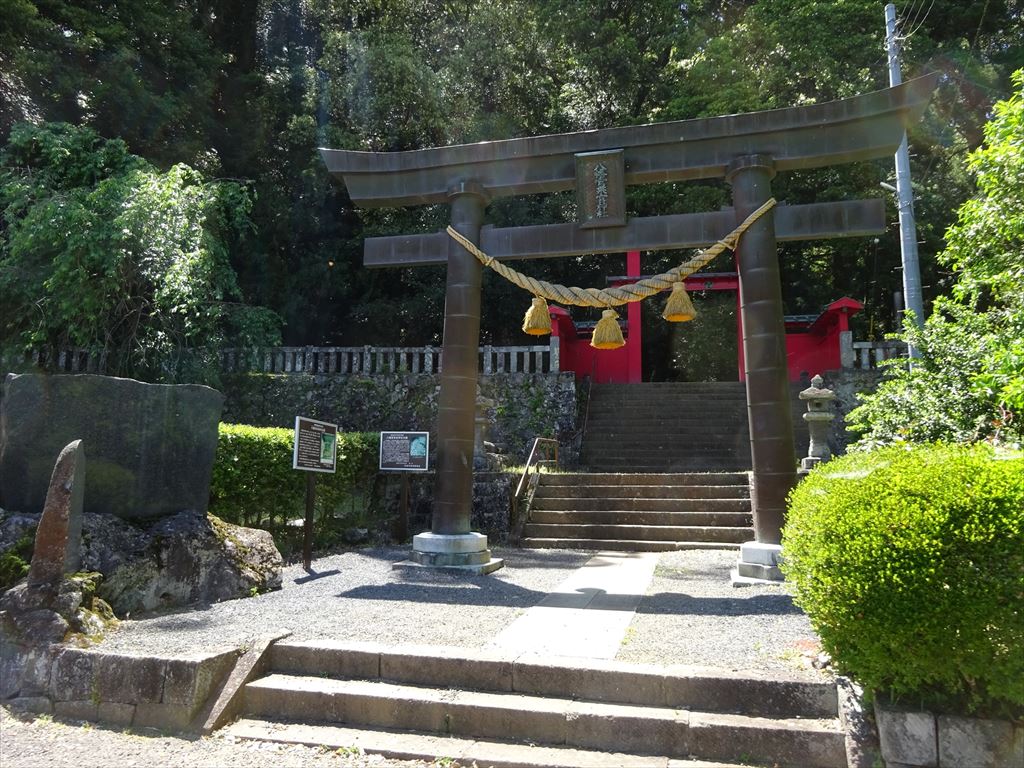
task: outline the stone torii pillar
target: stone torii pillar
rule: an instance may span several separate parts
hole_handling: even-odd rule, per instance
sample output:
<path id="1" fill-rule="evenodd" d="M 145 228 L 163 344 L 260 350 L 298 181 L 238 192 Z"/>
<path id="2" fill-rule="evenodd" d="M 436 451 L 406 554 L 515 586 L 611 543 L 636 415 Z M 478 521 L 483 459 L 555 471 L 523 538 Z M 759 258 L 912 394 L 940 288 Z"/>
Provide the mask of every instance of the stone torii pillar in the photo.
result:
<path id="1" fill-rule="evenodd" d="M 431 531 L 415 535 L 409 564 L 464 569 L 479 573 L 487 573 L 502 568 L 503 560 L 491 558 L 486 535 L 470 531 L 473 490 L 473 472 L 481 292 L 482 264 L 455 240 L 448 241 L 445 313 L 442 354 L 441 384 L 438 405 L 436 479 Z M 452 226 L 474 244 L 479 244 L 483 216 L 488 198 L 482 185 L 463 181 L 449 192 Z"/>
<path id="2" fill-rule="evenodd" d="M 737 253 L 739 293 L 752 465 L 751 501 L 755 530 L 755 541 L 742 544 L 740 560 L 734 578 L 774 579 L 781 550 L 781 533 L 785 518 L 787 495 L 796 482 L 795 450 L 792 426 L 781 283 L 774 226 L 771 218 L 763 217 L 749 228 L 741 240 Z M 732 188 L 737 217 L 743 218 L 771 198 L 771 181 L 775 174 L 774 162 L 768 155 L 750 155 L 738 158 L 729 165 L 726 177 Z"/>

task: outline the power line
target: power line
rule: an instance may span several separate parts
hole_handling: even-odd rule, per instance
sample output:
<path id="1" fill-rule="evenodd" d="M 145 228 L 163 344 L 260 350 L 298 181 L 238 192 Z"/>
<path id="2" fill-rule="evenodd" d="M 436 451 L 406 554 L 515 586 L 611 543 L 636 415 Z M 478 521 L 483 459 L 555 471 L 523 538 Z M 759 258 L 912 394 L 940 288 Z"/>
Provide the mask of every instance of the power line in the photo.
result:
<path id="1" fill-rule="evenodd" d="M 989 0 L 986 0 L 979 21 L 978 27 L 970 50 L 973 50 L 977 45 L 981 30 L 987 11 L 989 4 Z"/>
<path id="2" fill-rule="evenodd" d="M 912 27 L 916 21 L 923 7 L 924 0 L 912 0 L 910 6 L 910 10 L 906 10 L 901 16 L 905 23 L 898 23 L 898 27 L 901 29 Z M 920 5 L 915 11 L 913 6 L 918 5 L 920 1 Z M 913 18 L 910 17 L 913 13 Z"/>
<path id="3" fill-rule="evenodd" d="M 911 32 L 904 36 L 904 40 L 908 39 L 920 29 L 927 19 L 931 11 L 934 6 L 935 0 L 931 0 L 930 4 L 927 11 L 924 14 L 919 23 L 915 26 Z M 922 1 L 922 8 L 923 6 L 923 0 Z"/>

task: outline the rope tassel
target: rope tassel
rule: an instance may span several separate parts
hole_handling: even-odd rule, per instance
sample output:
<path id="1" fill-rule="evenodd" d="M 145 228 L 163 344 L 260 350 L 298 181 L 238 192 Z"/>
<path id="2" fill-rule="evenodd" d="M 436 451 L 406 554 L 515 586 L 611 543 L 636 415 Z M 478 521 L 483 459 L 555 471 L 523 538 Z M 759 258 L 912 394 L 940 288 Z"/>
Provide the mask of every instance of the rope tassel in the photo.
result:
<path id="1" fill-rule="evenodd" d="M 617 319 L 620 315 L 611 309 L 605 309 L 602 313 L 602 317 L 595 326 L 592 337 L 591 346 L 597 349 L 616 349 L 626 345 Z"/>
<path id="2" fill-rule="evenodd" d="M 695 309 L 686 291 L 684 281 L 678 281 L 673 284 L 671 292 L 662 315 L 664 319 L 670 322 L 685 322 L 693 320 L 696 315 Z"/>
<path id="3" fill-rule="evenodd" d="M 530 308 L 526 311 L 522 328 L 523 332 L 532 335 L 548 335 L 552 331 L 549 311 L 547 303 L 543 297 L 534 297 Z"/>

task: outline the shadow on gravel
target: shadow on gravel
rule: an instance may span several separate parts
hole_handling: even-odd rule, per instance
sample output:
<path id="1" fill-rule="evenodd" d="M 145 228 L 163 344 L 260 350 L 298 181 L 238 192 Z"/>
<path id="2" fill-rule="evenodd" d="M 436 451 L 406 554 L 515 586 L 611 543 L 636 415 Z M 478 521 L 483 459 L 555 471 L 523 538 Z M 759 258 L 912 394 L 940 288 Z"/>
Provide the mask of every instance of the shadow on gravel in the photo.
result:
<path id="1" fill-rule="evenodd" d="M 442 604 L 489 605 L 509 607 L 530 607 L 545 599 L 545 607 L 578 607 L 578 594 L 545 593 L 477 576 L 472 581 L 461 576 L 458 587 L 424 581 L 393 583 L 385 585 L 363 586 L 339 593 L 336 597 L 349 599 L 413 602 Z M 641 597 L 636 613 L 656 615 L 695 615 L 716 616 L 775 615 L 799 615 L 803 612 L 795 606 L 788 595 L 757 595 L 745 598 L 696 597 L 681 593 L 662 593 Z M 633 611 L 636 600 L 636 595 L 609 595 L 602 590 L 578 590 L 594 595 L 588 605 L 589 609 Z"/>
<path id="2" fill-rule="evenodd" d="M 299 577 L 294 579 L 292 583 L 300 585 L 323 578 L 338 575 L 342 572 L 338 568 L 325 571 L 320 571 L 312 570 L 304 576 Z"/>
<path id="3" fill-rule="evenodd" d="M 460 605 L 515 607 L 531 607 L 545 597 L 547 593 L 523 588 L 508 583 L 491 580 L 487 581 L 487 577 L 476 577 L 471 581 L 462 576 L 459 580 L 460 586 L 451 586 L 421 581 L 362 586 L 337 594 L 339 598 L 352 599 Z"/>
<path id="4" fill-rule="evenodd" d="M 802 615 L 803 611 L 794 604 L 790 596 L 784 594 L 756 595 L 745 598 L 697 597 L 683 593 L 662 592 L 644 597 L 637 609 L 637 613 L 657 615 L 703 615 L 734 616 L 757 615 Z"/>
<path id="5" fill-rule="evenodd" d="M 572 568 L 581 566 L 593 556 L 594 552 L 584 551 L 550 550 L 529 550 L 499 546 L 491 546 L 493 556 L 505 559 L 507 569 L 527 568 L 532 569 L 555 568 Z M 399 562 L 407 559 L 412 546 L 411 543 L 403 547 L 374 548 L 351 550 L 341 554 L 350 555 L 388 562 Z M 501 571 L 495 575 L 500 576 Z"/>

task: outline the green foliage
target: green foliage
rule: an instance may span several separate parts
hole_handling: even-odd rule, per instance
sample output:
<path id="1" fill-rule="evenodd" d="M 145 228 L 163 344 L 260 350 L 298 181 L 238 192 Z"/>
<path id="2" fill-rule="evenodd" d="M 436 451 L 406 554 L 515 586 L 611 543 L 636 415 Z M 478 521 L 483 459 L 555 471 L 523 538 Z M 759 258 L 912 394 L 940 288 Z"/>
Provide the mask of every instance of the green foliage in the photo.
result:
<path id="1" fill-rule="evenodd" d="M 34 535 L 28 534 L 23 536 L 9 549 L 0 555 L 0 593 L 15 585 L 28 574 L 34 546 Z"/>
<path id="2" fill-rule="evenodd" d="M 1010 442 L 1020 439 L 1020 422 L 1004 409 L 994 390 L 981 385 L 985 360 L 1012 348 L 1013 341 L 1005 329 L 993 323 L 991 316 L 977 314 L 957 303 L 942 301 L 922 329 L 910 324 L 900 338 L 916 346 L 920 356 L 910 368 L 902 358 L 885 362 L 887 377 L 874 392 L 860 395 L 861 404 L 847 415 L 848 428 L 860 435 L 857 447 L 864 448 L 903 442 L 922 443 L 939 441 L 972 442 L 983 440 Z"/>
<path id="3" fill-rule="evenodd" d="M 302 531 L 289 522 L 304 519 L 307 472 L 292 469 L 294 431 L 290 429 L 229 424 L 220 424 L 218 447 L 212 475 L 209 513 L 231 523 L 270 530 L 282 551 L 287 552 L 296 546 Z M 325 542 L 348 517 L 348 526 L 363 521 L 376 476 L 380 436 L 375 433 L 340 433 L 337 444 L 337 470 L 335 474 L 321 473 L 316 474 L 316 504 L 315 513 L 318 541 Z"/>
<path id="4" fill-rule="evenodd" d="M 251 198 L 252 227 L 228 237 L 226 252 L 243 300 L 281 315 L 288 344 L 426 344 L 440 341 L 444 295 L 444 269 L 367 270 L 362 267 L 363 237 L 443 230 L 446 206 L 377 211 L 358 209 L 326 172 L 317 147 L 394 150 L 658 121 L 824 101 L 886 85 L 881 6 L 876 0 L 589 0 L 496 0 L 447 3 L 407 0 L 162 3 L 155 0 L 0 0 L 0 140 L 16 120 L 69 122 L 124 141 L 124 151 L 142 156 L 162 173 L 183 162 L 204 176 L 243 179 Z M 1005 0 L 933 0 L 925 8 L 905 7 L 905 75 L 941 68 L 946 76 L 929 112 L 910 134 L 924 285 L 934 294 L 949 288 L 934 258 L 953 211 L 968 195 L 962 157 L 981 141 L 980 126 L 1024 54 L 1022 3 Z M 842 294 L 867 303 L 854 329 L 874 339 L 895 325 L 890 295 L 899 288 L 898 238 L 894 226 L 876 244 L 861 238 L 780 246 L 787 311 L 813 313 Z M 778 199 L 796 203 L 878 196 L 878 181 L 891 180 L 891 163 L 874 161 L 831 170 L 782 172 L 772 186 Z M 730 198 L 724 184 L 707 182 L 630 189 L 631 216 L 716 209 Z M 507 226 L 572 221 L 576 214 L 572 193 L 493 201 L 485 223 Z M 485 279 L 482 326 L 485 343 L 522 343 L 518 325 L 526 297 L 500 280 Z M 536 261 L 530 272 L 564 284 L 601 285 L 606 275 L 622 273 L 621 257 L 612 255 Z M 229 311 L 225 334 L 266 331 L 267 321 Z M 29 292 L 11 313 L 34 317 L 40 294 Z M 57 221 L 92 226 L 97 221 L 70 211 Z M 994 377 L 1013 365 L 1014 356 L 993 366 Z M 648 256 L 643 271 L 660 271 Z M 680 254 L 661 254 L 670 266 Z"/>
<path id="5" fill-rule="evenodd" d="M 123 141 L 106 141 L 91 130 L 63 124 L 31 125 L 17 126 L 0 158 L 0 208 L 5 226 L 0 243 L 0 290 L 7 299 L 0 311 L 0 342 L 20 347 L 43 346 L 83 348 L 108 354 L 116 371 L 152 379 L 200 378 L 203 361 L 195 356 L 199 349 L 213 349 L 227 342 L 276 341 L 268 312 L 239 305 L 236 279 L 228 259 L 228 249 L 248 228 L 249 195 L 235 183 L 207 182 L 198 171 L 180 164 L 163 173 L 128 152 Z"/>
<path id="6" fill-rule="evenodd" d="M 935 446 L 895 447 L 845 456 L 817 467 L 791 494 L 787 521 L 783 534 L 784 572 L 793 585 L 796 601 L 808 614 L 825 647 L 840 668 L 869 687 L 932 704 L 1005 715 L 1024 714 L 1024 614 L 1021 609 L 1024 568 L 1024 456 L 999 454 L 987 447 Z"/>
<path id="7" fill-rule="evenodd" d="M 911 367 L 899 362 L 889 363 L 889 375 L 875 393 L 862 398 L 863 404 L 850 414 L 850 427 L 861 434 L 863 443 L 991 440 L 1019 444 L 1024 437 L 1024 264 L 1020 257 L 1024 246 L 1024 69 L 1013 76 L 1018 93 L 995 106 L 995 115 L 985 129 L 986 145 L 970 155 L 969 167 L 978 178 L 978 194 L 959 208 L 958 223 L 947 231 L 948 248 L 939 258 L 959 273 L 952 299 L 939 301 L 921 330 L 909 325 L 902 338 L 919 349 L 922 358 Z"/>

